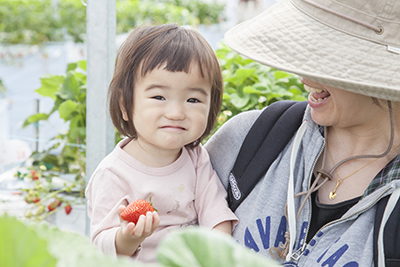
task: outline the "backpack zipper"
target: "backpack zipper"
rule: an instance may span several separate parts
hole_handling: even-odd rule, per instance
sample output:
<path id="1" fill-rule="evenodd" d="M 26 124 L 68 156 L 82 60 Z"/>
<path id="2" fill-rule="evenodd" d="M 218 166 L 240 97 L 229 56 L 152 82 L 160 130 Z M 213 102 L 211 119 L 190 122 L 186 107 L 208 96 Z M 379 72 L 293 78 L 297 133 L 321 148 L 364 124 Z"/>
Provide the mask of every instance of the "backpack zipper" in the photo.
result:
<path id="1" fill-rule="evenodd" d="M 312 213 L 312 205 L 310 200 L 309 204 L 310 214 L 309 213 L 308 223 L 305 236 L 303 245 L 298 249 L 290 256 L 291 260 L 298 261 L 302 255 L 305 250 L 307 243 L 306 241 L 308 236 L 309 229 L 311 221 Z M 308 188 L 312 187 L 311 186 L 311 182 L 313 173 L 313 171 L 318 160 L 316 160 L 315 160 L 311 169 L 312 170 L 309 177 L 309 181 Z M 317 159 L 321 156 L 325 147 L 326 143 L 325 139 L 324 139 L 322 147 L 319 152 L 319 153 L 316 158 Z"/>

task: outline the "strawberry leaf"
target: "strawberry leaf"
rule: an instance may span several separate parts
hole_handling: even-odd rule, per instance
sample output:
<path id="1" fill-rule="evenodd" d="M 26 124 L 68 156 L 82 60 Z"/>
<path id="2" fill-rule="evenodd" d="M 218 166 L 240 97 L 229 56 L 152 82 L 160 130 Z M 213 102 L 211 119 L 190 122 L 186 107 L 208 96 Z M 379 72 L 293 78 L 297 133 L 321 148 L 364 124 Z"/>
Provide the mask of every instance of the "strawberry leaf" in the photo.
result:
<path id="1" fill-rule="evenodd" d="M 61 230 L 44 222 L 38 223 L 33 222 L 25 224 L 14 217 L 4 215 L 0 215 L 0 266 L 25 267 L 35 267 L 72 266 L 99 267 L 137 267 L 150 266 L 143 264 L 134 262 L 127 257 L 117 257 L 106 254 L 102 252 L 95 246 L 91 244 L 88 237 L 80 234 Z M 150 265 L 156 267 L 161 265 Z"/>
<path id="2" fill-rule="evenodd" d="M 57 260 L 48 252 L 47 243 L 43 238 L 39 237 L 35 231 L 27 227 L 21 222 L 16 219 L 16 218 L 5 215 L 0 217 L 0 266 L 15 266 L 34 267 L 38 266 L 45 267 L 51 267 L 56 266 Z"/>
<path id="3" fill-rule="evenodd" d="M 161 243 L 158 252 L 158 259 L 161 264 L 166 266 L 183 267 L 189 266 L 198 267 L 216 266 L 223 267 L 241 266 L 264 267 L 277 267 L 281 265 L 274 261 L 266 258 L 253 252 L 249 249 L 239 244 L 230 236 L 217 231 L 207 229 L 200 227 L 193 227 L 171 232 Z"/>

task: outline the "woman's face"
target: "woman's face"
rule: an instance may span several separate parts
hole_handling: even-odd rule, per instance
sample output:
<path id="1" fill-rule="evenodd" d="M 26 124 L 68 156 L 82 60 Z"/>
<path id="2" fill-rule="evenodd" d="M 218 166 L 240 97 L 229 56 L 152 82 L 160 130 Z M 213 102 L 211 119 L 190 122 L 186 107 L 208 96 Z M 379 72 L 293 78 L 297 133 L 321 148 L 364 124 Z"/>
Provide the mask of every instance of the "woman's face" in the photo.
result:
<path id="1" fill-rule="evenodd" d="M 312 109 L 311 113 L 313 120 L 318 124 L 324 126 L 350 127 L 363 125 L 365 123 L 369 123 L 375 119 L 380 119 L 377 115 L 381 116 L 383 109 L 376 105 L 371 97 L 365 96 L 322 84 L 302 77 L 301 80 L 305 86 L 306 90 L 310 93 L 307 101 Z"/>

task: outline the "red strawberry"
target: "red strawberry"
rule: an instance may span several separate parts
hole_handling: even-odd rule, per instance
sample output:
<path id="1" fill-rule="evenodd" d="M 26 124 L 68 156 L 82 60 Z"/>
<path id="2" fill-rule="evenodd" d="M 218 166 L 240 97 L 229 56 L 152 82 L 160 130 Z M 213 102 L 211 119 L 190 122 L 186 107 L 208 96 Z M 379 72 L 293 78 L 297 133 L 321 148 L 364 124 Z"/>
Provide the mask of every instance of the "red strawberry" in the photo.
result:
<path id="1" fill-rule="evenodd" d="M 29 203 L 34 203 L 34 196 L 33 196 L 28 193 L 28 194 L 25 195 L 24 199 L 26 203 L 31 204 Z"/>
<path id="2" fill-rule="evenodd" d="M 57 207 L 61 206 L 62 202 L 60 199 L 56 198 L 54 201 L 55 205 L 57 205 Z"/>
<path id="3" fill-rule="evenodd" d="M 32 180 L 37 180 L 40 178 L 36 175 L 36 171 L 35 170 L 31 170 L 30 174 L 32 175 Z"/>
<path id="4" fill-rule="evenodd" d="M 129 204 L 121 213 L 121 218 L 124 220 L 132 222 L 136 224 L 141 214 L 142 215 L 146 215 L 147 211 L 154 212 L 155 210 L 151 203 L 147 201 L 142 199 L 139 199 Z"/>
<path id="5" fill-rule="evenodd" d="M 50 211 L 54 210 L 57 206 L 53 203 L 55 202 L 51 202 L 48 206 L 48 210 Z"/>
<path id="6" fill-rule="evenodd" d="M 55 200 L 48 205 L 48 210 L 51 211 L 60 206 L 62 202 L 61 201 L 60 199 L 56 198 Z"/>
<path id="7" fill-rule="evenodd" d="M 65 205 L 65 211 L 67 215 L 70 214 L 70 213 L 72 209 L 71 205 L 67 205 L 66 207 Z"/>

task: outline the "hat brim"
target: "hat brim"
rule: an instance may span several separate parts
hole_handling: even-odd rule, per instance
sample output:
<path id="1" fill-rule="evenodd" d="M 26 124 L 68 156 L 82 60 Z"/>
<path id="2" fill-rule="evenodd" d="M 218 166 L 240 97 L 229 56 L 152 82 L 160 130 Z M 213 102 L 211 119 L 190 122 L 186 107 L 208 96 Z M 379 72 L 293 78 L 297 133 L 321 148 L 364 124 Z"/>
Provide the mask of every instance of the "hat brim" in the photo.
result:
<path id="1" fill-rule="evenodd" d="M 289 0 L 285 0 L 276 4 L 253 19 L 244 22 L 230 29 L 225 35 L 226 44 L 239 53 L 249 58 L 277 69 L 296 74 L 315 81 L 356 93 L 387 100 L 400 101 L 400 55 L 389 51 L 387 46 L 369 41 L 337 30 L 315 20 L 295 7 Z"/>

